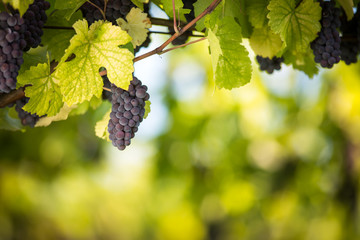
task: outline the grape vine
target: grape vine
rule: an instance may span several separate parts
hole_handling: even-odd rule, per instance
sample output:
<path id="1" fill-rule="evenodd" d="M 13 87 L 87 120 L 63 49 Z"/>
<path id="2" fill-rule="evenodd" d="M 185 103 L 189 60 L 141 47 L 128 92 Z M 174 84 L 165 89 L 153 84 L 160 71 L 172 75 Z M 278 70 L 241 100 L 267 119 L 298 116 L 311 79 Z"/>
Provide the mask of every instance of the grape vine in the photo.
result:
<path id="1" fill-rule="evenodd" d="M 134 77 L 134 63 L 154 55 L 160 55 L 204 40 L 208 41 L 210 57 L 212 61 L 215 83 L 218 88 L 231 89 L 245 85 L 251 80 L 252 70 L 248 47 L 243 44 L 243 38 L 248 38 L 260 70 L 270 74 L 281 69 L 281 64 L 290 65 L 312 77 L 317 74 L 319 68 L 331 68 L 341 60 L 348 64 L 356 63 L 360 48 L 360 17 L 352 11 L 353 1 L 280 0 L 234 1 L 210 0 L 157 0 L 144 4 L 142 0 L 54 0 L 52 6 L 45 0 L 26 1 L 20 5 L 14 0 L 8 0 L 0 14 L 0 108 L 14 105 L 22 124 L 33 127 L 43 126 L 52 119 L 66 119 L 71 111 L 76 111 L 77 107 L 86 102 L 99 105 L 102 100 L 112 102 L 112 110 L 104 119 L 109 122 L 102 128 L 98 128 L 97 135 L 112 141 L 115 146 L 121 150 L 129 145 L 146 113 L 149 99 L 146 86 Z M 170 36 L 164 43 L 154 49 L 142 54 L 138 54 L 141 47 L 149 46 L 152 34 L 169 34 Z M 163 10 L 170 19 L 162 19 L 150 15 L 149 7 L 155 5 Z M 151 30 L 152 25 L 160 25 L 166 27 L 164 32 Z M 190 36 L 199 38 L 192 41 L 188 40 Z M 168 47 L 170 43 L 177 46 Z"/>

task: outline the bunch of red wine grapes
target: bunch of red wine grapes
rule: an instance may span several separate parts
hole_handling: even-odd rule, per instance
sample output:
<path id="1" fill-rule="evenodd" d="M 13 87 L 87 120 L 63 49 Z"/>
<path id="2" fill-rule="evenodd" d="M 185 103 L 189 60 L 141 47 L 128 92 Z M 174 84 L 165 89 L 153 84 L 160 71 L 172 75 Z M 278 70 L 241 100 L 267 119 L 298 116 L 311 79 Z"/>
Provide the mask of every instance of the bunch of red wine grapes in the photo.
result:
<path id="1" fill-rule="evenodd" d="M 145 112 L 145 101 L 149 100 L 149 95 L 147 92 L 147 87 L 139 80 L 134 76 L 127 90 L 116 87 L 113 83 L 111 87 L 112 96 L 111 100 L 112 106 L 112 110 L 110 114 L 110 119 L 108 125 L 109 138 L 112 142 L 114 146 L 120 150 L 124 150 L 128 146 L 130 145 L 132 139 L 137 131 L 140 124 L 143 120 Z"/>
<path id="2" fill-rule="evenodd" d="M 348 65 L 352 63 L 356 63 L 360 50 L 360 11 L 358 11 L 352 19 L 348 21 L 345 13 L 338 8 L 335 7 L 334 1 L 329 1 L 325 2 L 321 1 L 320 5 L 322 9 L 322 17 L 320 21 L 321 25 L 321 29 L 316 39 L 310 45 L 313 51 L 315 62 L 320 64 L 321 67 L 326 68 L 332 68 L 334 64 L 338 63 L 341 59 Z M 275 57 L 271 59 L 262 57 L 258 55 L 256 58 L 260 66 L 260 70 L 271 73 L 275 70 L 279 70 L 284 59 Z"/>
<path id="3" fill-rule="evenodd" d="M 147 87 L 141 83 L 141 81 L 134 77 L 127 90 L 122 89 L 111 83 L 106 75 L 102 76 L 105 89 L 106 88 L 111 88 L 111 92 L 104 90 L 103 93 L 103 99 L 108 99 L 112 104 L 112 110 L 110 114 L 110 119 L 108 125 L 109 138 L 112 142 L 114 146 L 121 150 L 123 150 L 130 145 L 132 139 L 137 131 L 139 126 L 143 119 L 145 112 L 145 101 L 149 100 L 149 95 L 147 92 Z M 136 6 L 129 0 L 108 0 L 104 14 L 107 20 L 111 22 L 115 25 L 118 18 L 125 18 L 132 8 Z M 103 0 L 96 0 L 91 4 L 87 2 L 82 5 L 80 9 L 90 25 L 96 21 L 104 19 L 103 13 L 99 9 L 104 9 L 105 5 Z M 151 40 L 148 35 L 148 37 L 145 42 L 139 47 L 135 49 L 136 53 L 141 47 L 148 46 Z M 144 12 L 149 13 L 149 4 L 144 4 Z"/>
<path id="4" fill-rule="evenodd" d="M 318 33 L 318 37 L 311 43 L 311 47 L 313 50 L 315 57 L 315 62 L 319 63 L 324 68 L 332 68 L 334 64 L 338 63 L 340 60 L 341 51 L 340 50 L 340 44 L 341 40 L 340 35 L 337 29 L 341 26 L 340 15 L 340 9 L 335 7 L 335 3 L 331 1 L 332 2 L 320 2 L 320 6 L 322 7 L 321 31 Z"/>
<path id="5" fill-rule="evenodd" d="M 6 12 L 0 12 L 0 94 L 4 93 L 8 93 L 16 88 L 18 72 L 23 62 L 23 52 L 27 51 L 32 48 L 39 46 L 43 33 L 42 29 L 47 19 L 45 11 L 50 8 L 49 2 L 42 0 L 35 0 L 29 7 L 25 13 L 21 18 L 18 12 L 13 10 L 9 5 L 10 13 Z M 28 125 L 33 127 L 39 118 L 37 115 L 26 112 L 21 108 L 28 102 L 28 98 L 24 97 L 16 102 L 16 109 L 23 125 Z"/>

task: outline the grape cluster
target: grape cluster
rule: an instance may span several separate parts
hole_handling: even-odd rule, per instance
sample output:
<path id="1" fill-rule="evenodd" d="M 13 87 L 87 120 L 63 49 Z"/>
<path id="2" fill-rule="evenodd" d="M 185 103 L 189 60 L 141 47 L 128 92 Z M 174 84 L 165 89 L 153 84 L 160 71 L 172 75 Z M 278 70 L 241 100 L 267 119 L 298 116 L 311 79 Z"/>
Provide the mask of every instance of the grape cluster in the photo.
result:
<path id="1" fill-rule="evenodd" d="M 38 115 L 34 114 L 32 114 L 24 110 L 23 109 L 24 105 L 28 103 L 29 99 L 28 97 L 24 97 L 16 101 L 16 104 L 15 109 L 18 113 L 18 117 L 20 118 L 22 125 L 27 126 L 34 127 L 37 122 L 40 118 Z"/>
<path id="2" fill-rule="evenodd" d="M 26 45 L 26 41 L 23 39 L 25 30 L 24 20 L 17 14 L 12 15 L 6 12 L 2 12 L 0 15 L 0 93 L 8 93 L 12 90 L 16 88 L 16 80 L 20 67 L 23 62 L 23 50 Z"/>
<path id="3" fill-rule="evenodd" d="M 29 7 L 28 9 L 23 16 L 27 30 L 25 32 L 25 39 L 27 43 L 27 47 L 23 50 L 25 51 L 29 50 L 31 48 L 35 48 L 40 45 L 41 41 L 41 36 L 43 35 L 43 31 L 42 29 L 47 20 L 47 16 L 45 11 L 49 9 L 50 7 L 50 3 L 46 1 L 42 0 L 35 0 Z"/>
<path id="4" fill-rule="evenodd" d="M 335 3 L 331 1 L 332 2 L 320 2 L 321 8 L 322 6 L 321 30 L 318 34 L 318 36 L 311 44 L 315 57 L 315 62 L 319 63 L 324 68 L 332 68 L 334 64 L 339 62 L 341 53 L 340 46 L 341 39 L 338 32 L 337 28 L 341 26 L 340 15 L 340 9 L 335 8 Z"/>
<path id="5" fill-rule="evenodd" d="M 107 3 L 105 14 L 107 20 L 111 22 L 115 25 L 116 25 L 116 20 L 119 18 L 125 18 L 128 13 L 130 12 L 131 8 L 136 7 L 131 1 L 132 0 L 109 0 Z M 102 14 L 98 8 L 88 2 L 85 2 L 80 8 L 81 11 L 86 19 L 90 25 L 95 22 L 95 21 L 104 19 Z M 100 9 L 104 9 L 105 5 L 103 0 L 92 0 L 92 3 L 99 7 Z"/>
<path id="6" fill-rule="evenodd" d="M 145 101 L 149 100 L 149 95 L 147 92 L 147 88 L 144 84 L 143 86 L 141 81 L 134 77 L 129 86 L 128 91 L 117 87 L 113 84 L 111 88 L 112 94 L 112 110 L 110 114 L 110 118 L 108 126 L 109 137 L 115 147 L 116 147 L 120 150 L 124 150 L 128 146 L 130 145 L 131 141 L 138 129 L 139 124 L 143 121 L 143 119 L 145 112 Z"/>
<path id="7" fill-rule="evenodd" d="M 359 48 L 357 36 L 358 35 L 358 31 L 357 26 L 359 18 L 356 16 L 350 21 L 346 21 L 345 17 L 343 22 L 342 20 L 341 29 L 342 32 L 340 48 L 341 52 L 341 60 L 344 61 L 348 66 L 352 63 L 356 63 L 357 61 L 357 56 L 359 52 Z"/>
<path id="8" fill-rule="evenodd" d="M 265 71 L 269 73 L 269 74 L 273 73 L 274 70 L 280 70 L 281 68 L 281 63 L 285 60 L 281 57 L 282 58 L 275 57 L 271 58 L 271 59 L 267 57 L 264 58 L 264 57 L 257 55 L 256 58 L 259 64 L 260 68 L 261 71 Z"/>
<path id="9" fill-rule="evenodd" d="M 14 13 L 12 14 L 5 12 L 0 12 L 0 93 L 7 93 L 16 88 L 16 80 L 20 67 L 23 62 L 23 51 L 27 51 L 32 47 L 36 47 L 41 43 L 42 28 L 47 18 L 45 11 L 50 8 L 50 4 L 43 0 L 36 0 L 29 7 L 22 19 L 17 11 L 11 11 Z"/>

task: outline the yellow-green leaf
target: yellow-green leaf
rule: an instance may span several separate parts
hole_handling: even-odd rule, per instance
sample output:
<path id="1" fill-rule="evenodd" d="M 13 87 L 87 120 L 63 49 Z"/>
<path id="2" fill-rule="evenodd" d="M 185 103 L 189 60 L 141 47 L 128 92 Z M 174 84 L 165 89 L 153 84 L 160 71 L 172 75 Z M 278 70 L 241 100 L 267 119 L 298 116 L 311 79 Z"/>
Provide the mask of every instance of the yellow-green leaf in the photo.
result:
<path id="1" fill-rule="evenodd" d="M 111 108 L 104 116 L 102 119 L 103 120 L 98 121 L 95 126 L 95 132 L 96 136 L 102 139 L 106 140 L 110 142 L 108 129 L 108 125 L 110 118 Z"/>
<path id="2" fill-rule="evenodd" d="M 347 20 L 351 20 L 352 19 L 354 15 L 353 8 L 354 5 L 353 0 L 338 0 L 338 1 L 344 10 L 347 16 Z"/>
<path id="3" fill-rule="evenodd" d="M 141 9 L 137 8 L 132 8 L 131 10 L 126 17 L 126 21 L 120 17 L 117 21 L 118 25 L 132 37 L 132 43 L 134 47 L 139 46 L 146 40 L 149 30 L 147 29 L 151 28 L 151 24 L 150 20 L 147 16 L 147 14 L 142 12 Z"/>
<path id="4" fill-rule="evenodd" d="M 102 92 L 103 82 L 98 70 L 104 66 L 107 70 L 107 75 L 110 81 L 119 87 L 126 89 L 132 79 L 133 65 L 133 61 L 134 55 L 127 49 L 119 48 L 120 45 L 124 45 L 131 41 L 131 37 L 119 27 L 107 22 L 97 21 L 88 28 L 87 20 L 79 20 L 73 26 L 77 34 L 71 39 L 70 44 L 65 54 L 62 58 L 55 73 L 57 78 L 61 79 L 60 86 L 63 99 L 69 106 L 89 100 L 94 96 L 100 97 Z M 74 53 L 75 58 L 69 61 L 65 61 Z"/>
<path id="5" fill-rule="evenodd" d="M 268 26 L 266 26 L 262 28 L 255 28 L 250 39 L 250 44 L 255 54 L 258 55 L 271 58 L 275 56 L 281 49 L 283 44 L 279 35 L 275 34 Z"/>
<path id="6" fill-rule="evenodd" d="M 58 82 L 50 73 L 50 66 L 48 62 L 43 64 L 39 64 L 35 67 L 31 67 L 30 69 L 19 75 L 17 79 L 20 85 L 26 85 L 30 84 L 32 86 L 27 86 L 25 90 L 25 95 L 30 98 L 29 102 L 22 108 L 31 113 L 35 113 L 40 116 L 46 115 L 49 116 L 53 116 L 57 114 L 60 110 L 63 105 L 62 98 L 59 87 L 57 83 Z"/>

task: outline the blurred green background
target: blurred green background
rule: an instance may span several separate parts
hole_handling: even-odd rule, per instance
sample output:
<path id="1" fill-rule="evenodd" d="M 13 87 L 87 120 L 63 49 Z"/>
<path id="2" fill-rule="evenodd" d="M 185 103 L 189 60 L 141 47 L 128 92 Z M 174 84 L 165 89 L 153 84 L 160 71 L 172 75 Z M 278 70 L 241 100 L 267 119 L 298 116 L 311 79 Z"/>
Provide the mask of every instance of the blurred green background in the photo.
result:
<path id="1" fill-rule="evenodd" d="M 95 137 L 94 124 L 103 117 L 104 109 L 92 110 L 81 116 L 72 117 L 65 121 L 57 122 L 46 128 L 28 129 L 25 133 L 0 130 L 0 239 L 72 240 L 115 239 L 213 240 L 258 239 L 292 239 L 323 240 L 360 239 L 359 203 L 360 137 L 360 65 L 347 66 L 340 64 L 330 71 L 323 71 L 313 79 L 308 79 L 304 74 L 283 65 L 283 70 L 270 75 L 259 72 L 256 63 L 251 83 L 238 89 L 230 91 L 215 89 L 211 74 L 211 67 L 205 42 L 163 55 L 145 59 L 136 68 L 136 74 L 149 88 L 153 105 L 149 118 L 144 121 L 131 146 L 121 153 L 110 144 Z M 158 40 L 151 47 L 157 46 L 162 41 Z"/>

